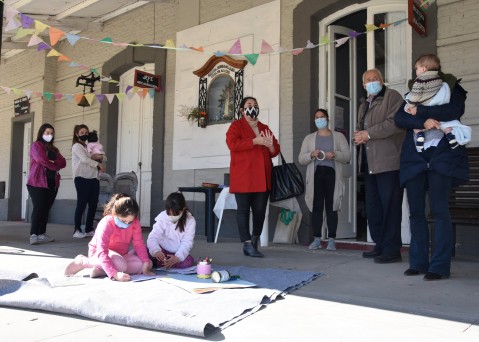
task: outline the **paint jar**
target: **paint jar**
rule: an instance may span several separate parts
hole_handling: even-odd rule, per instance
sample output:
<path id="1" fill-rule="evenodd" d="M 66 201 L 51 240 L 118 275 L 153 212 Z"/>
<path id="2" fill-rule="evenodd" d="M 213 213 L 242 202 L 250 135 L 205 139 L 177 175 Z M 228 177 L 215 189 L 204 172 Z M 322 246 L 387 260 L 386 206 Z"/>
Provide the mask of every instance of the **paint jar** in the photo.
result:
<path id="1" fill-rule="evenodd" d="M 217 283 L 221 282 L 225 282 L 229 280 L 230 280 L 230 273 L 226 270 L 218 270 L 220 271 L 215 271 L 211 274 L 211 278 L 213 282 Z"/>
<path id="2" fill-rule="evenodd" d="M 200 261 L 197 265 L 197 276 L 198 278 L 207 279 L 211 278 L 211 263 L 209 263 L 204 261 Z"/>

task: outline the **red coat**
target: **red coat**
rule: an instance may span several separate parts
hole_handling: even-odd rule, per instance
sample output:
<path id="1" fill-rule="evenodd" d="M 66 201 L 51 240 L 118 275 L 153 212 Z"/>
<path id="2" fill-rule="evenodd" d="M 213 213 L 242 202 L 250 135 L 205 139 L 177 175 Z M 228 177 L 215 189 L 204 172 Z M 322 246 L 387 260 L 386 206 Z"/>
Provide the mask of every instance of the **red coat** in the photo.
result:
<path id="1" fill-rule="evenodd" d="M 274 153 L 271 153 L 267 147 L 260 145 L 254 145 L 253 142 L 255 135 L 254 131 L 244 117 L 239 120 L 234 121 L 230 126 L 226 134 L 226 142 L 230 150 L 231 155 L 230 168 L 230 193 L 266 192 L 271 189 L 272 158 L 278 155 L 280 151 L 280 147 L 275 136 L 273 139 Z M 267 125 L 258 122 L 258 128 L 260 132 L 271 131 Z"/>

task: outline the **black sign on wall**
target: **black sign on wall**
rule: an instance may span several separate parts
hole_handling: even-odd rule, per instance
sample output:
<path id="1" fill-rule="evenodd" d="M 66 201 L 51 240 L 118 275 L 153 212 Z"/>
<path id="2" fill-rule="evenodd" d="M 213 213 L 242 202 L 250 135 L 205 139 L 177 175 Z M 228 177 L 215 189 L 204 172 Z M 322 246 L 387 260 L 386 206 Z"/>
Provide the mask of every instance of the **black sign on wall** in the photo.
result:
<path id="1" fill-rule="evenodd" d="M 426 37 L 427 35 L 427 18 L 426 14 L 414 0 L 408 0 L 408 22 L 411 26 L 419 35 Z"/>
<path id="2" fill-rule="evenodd" d="M 30 105 L 29 100 L 27 96 L 20 98 L 14 100 L 14 111 L 15 115 L 17 115 L 26 114 L 30 112 Z"/>
<path id="3" fill-rule="evenodd" d="M 144 72 L 140 70 L 135 70 L 135 75 L 134 86 L 140 87 L 143 88 L 154 88 L 157 92 L 161 92 L 160 76 Z"/>

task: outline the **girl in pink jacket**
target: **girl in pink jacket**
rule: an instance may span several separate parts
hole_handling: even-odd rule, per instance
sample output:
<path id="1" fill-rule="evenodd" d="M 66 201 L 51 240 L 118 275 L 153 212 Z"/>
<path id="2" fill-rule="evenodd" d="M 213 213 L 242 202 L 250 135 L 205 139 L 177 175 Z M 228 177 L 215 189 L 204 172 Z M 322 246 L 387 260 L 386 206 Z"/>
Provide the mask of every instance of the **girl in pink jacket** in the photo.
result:
<path id="1" fill-rule="evenodd" d="M 140 223 L 138 219 L 139 207 L 135 199 L 123 194 L 115 194 L 105 207 L 103 219 L 99 222 L 97 228 L 93 237 L 89 244 L 89 249 L 88 258 L 82 255 L 78 255 L 67 267 L 65 271 L 65 276 L 71 276 L 77 273 L 84 268 L 92 268 L 91 278 L 107 275 L 111 280 L 126 281 L 130 281 L 130 274 L 136 274 L 155 275 L 152 271 L 152 263 L 149 258 L 143 238 Z M 130 243 L 133 243 L 134 251 L 129 251 Z"/>

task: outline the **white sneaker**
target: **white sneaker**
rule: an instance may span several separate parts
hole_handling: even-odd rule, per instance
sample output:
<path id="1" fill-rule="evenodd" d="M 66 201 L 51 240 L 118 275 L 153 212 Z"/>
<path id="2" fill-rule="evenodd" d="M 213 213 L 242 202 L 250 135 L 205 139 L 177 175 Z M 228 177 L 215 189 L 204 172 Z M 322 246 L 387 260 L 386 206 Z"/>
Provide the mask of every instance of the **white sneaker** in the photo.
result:
<path id="1" fill-rule="evenodd" d="M 308 247 L 311 251 L 312 250 L 321 249 L 322 248 L 321 243 L 321 239 L 315 237 L 313 241 Z"/>
<path id="2" fill-rule="evenodd" d="M 38 235 L 37 239 L 39 243 L 50 242 L 56 241 L 55 240 L 55 239 L 46 234 L 40 234 L 42 235 Z"/>
<path id="3" fill-rule="evenodd" d="M 73 238 L 77 238 L 81 239 L 86 237 L 85 233 L 82 232 L 78 230 L 77 229 L 73 235 Z"/>
<path id="4" fill-rule="evenodd" d="M 84 233 L 84 236 L 87 237 L 93 237 L 95 233 L 95 231 L 92 231 Z"/>
<path id="5" fill-rule="evenodd" d="M 334 251 L 336 250 L 336 246 L 335 241 L 333 238 L 329 238 L 327 248 L 325 249 L 329 250 Z"/>
<path id="6" fill-rule="evenodd" d="M 38 236 L 36 234 L 32 234 L 30 237 L 30 241 L 29 239 L 30 245 L 34 245 L 38 244 Z"/>

